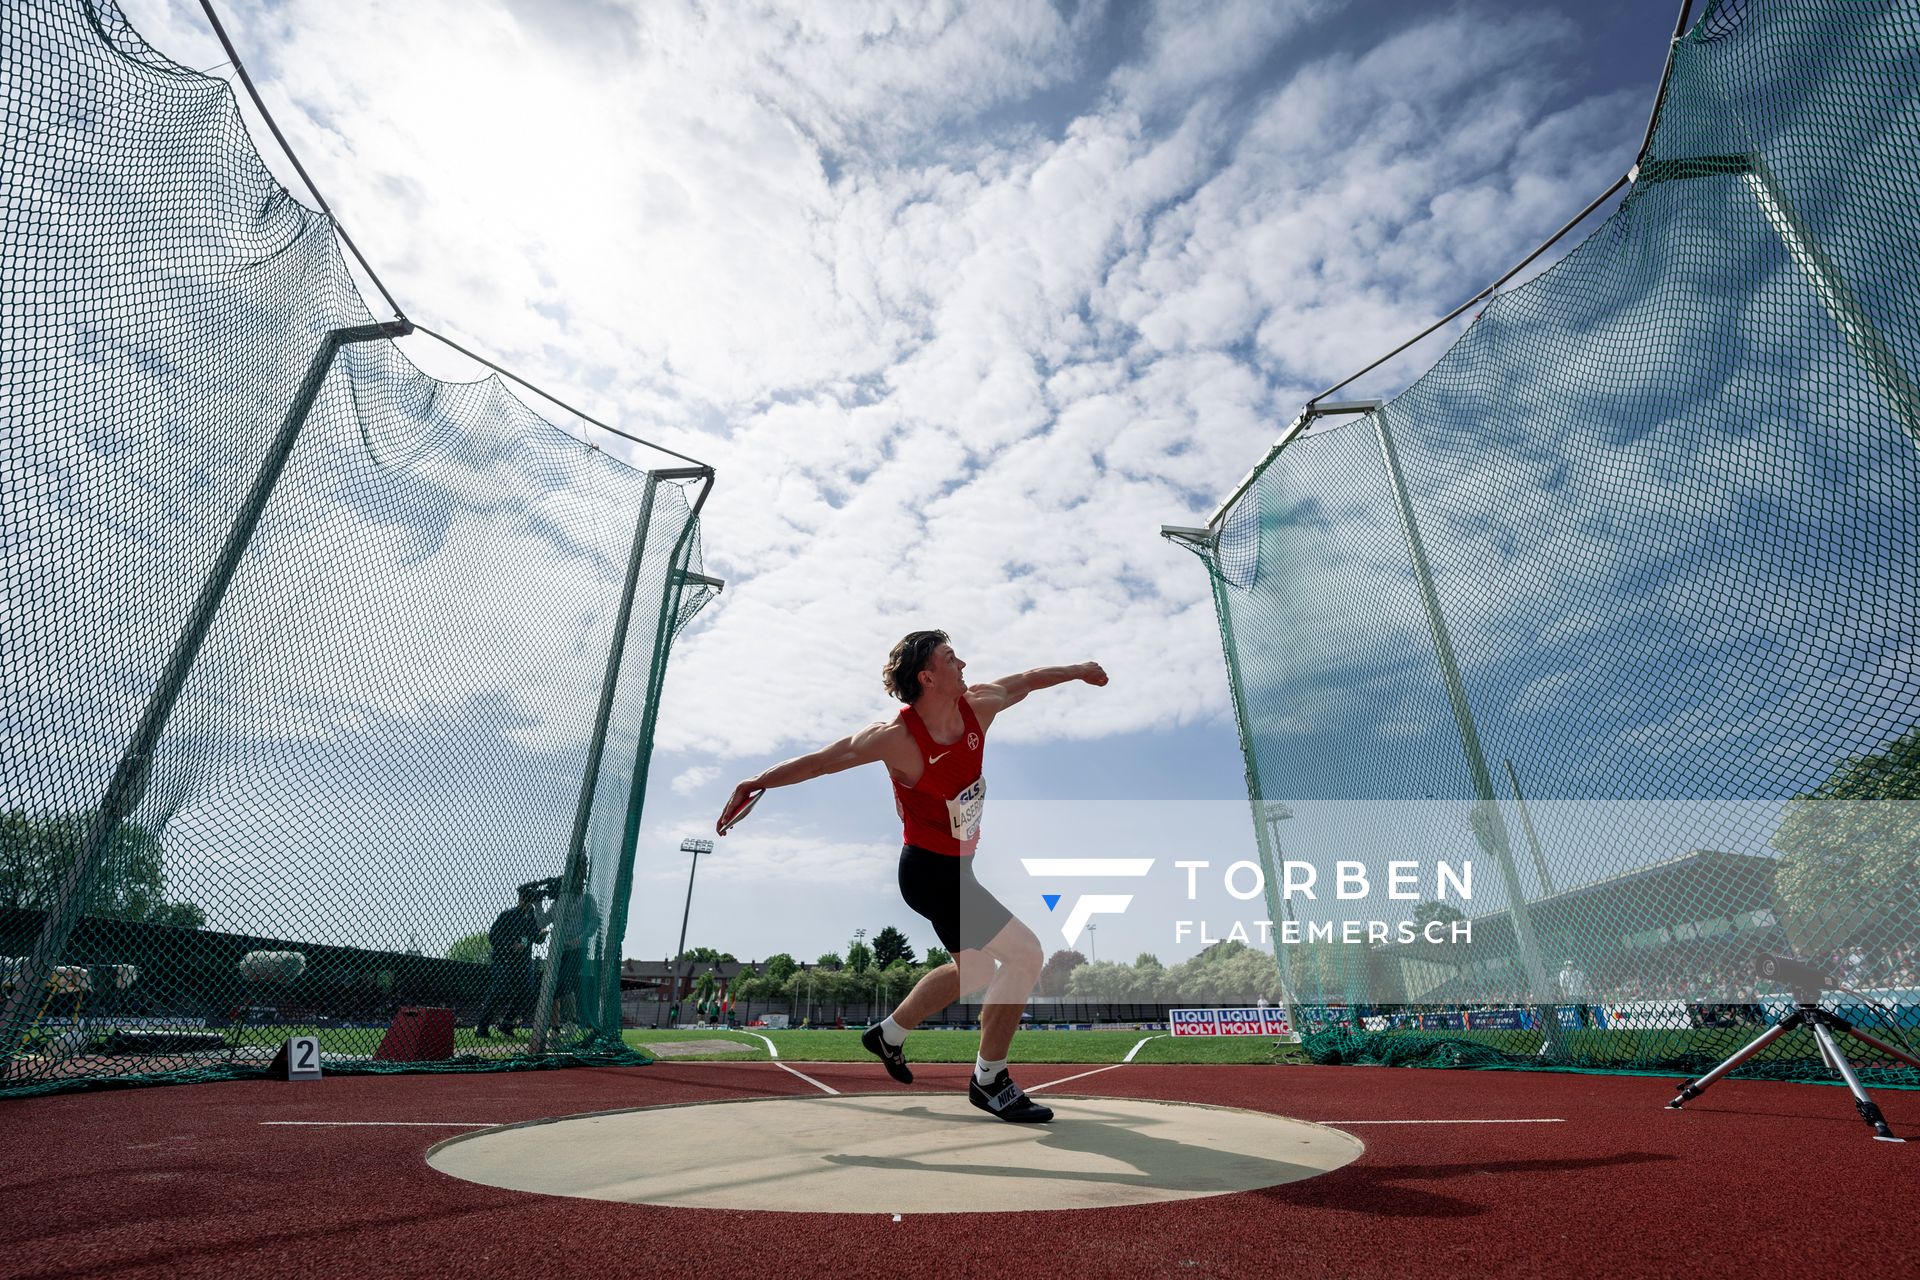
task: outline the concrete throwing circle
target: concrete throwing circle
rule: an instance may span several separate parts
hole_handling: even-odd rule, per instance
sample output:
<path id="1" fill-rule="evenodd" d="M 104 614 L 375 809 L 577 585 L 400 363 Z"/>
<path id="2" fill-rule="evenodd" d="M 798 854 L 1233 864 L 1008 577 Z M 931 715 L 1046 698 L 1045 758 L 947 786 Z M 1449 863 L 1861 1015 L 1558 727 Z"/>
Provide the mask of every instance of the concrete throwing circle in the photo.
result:
<path id="1" fill-rule="evenodd" d="M 1093 1208 L 1197 1198 L 1294 1182 L 1338 1169 L 1360 1156 L 1363 1144 L 1339 1130 L 1259 1112 L 1183 1103 L 1090 1097 L 1047 1097 L 1057 1116 L 1047 1125 L 1007 1125 L 972 1107 L 963 1094 L 890 1094 L 734 1100 L 597 1113 L 480 1131 L 448 1140 L 429 1151 L 428 1164 L 445 1174 L 486 1185 L 535 1193 L 664 1206 L 802 1212 L 941 1213 Z"/>

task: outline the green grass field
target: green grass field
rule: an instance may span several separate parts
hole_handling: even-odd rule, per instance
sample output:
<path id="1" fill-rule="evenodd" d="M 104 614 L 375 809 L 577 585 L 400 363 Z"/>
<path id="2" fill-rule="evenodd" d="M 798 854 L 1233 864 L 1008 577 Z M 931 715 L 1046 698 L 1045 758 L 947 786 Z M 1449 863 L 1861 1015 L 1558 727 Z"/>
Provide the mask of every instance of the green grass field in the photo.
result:
<path id="1" fill-rule="evenodd" d="M 1264 1037 L 1175 1037 L 1133 1029 L 1073 1031 L 1028 1029 L 1016 1036 L 1010 1057 L 1014 1063 L 1102 1065 L 1121 1062 L 1139 1044 L 1133 1061 L 1143 1064 L 1210 1063 L 1260 1065 L 1307 1062 L 1301 1047 Z M 628 1044 L 653 1057 L 693 1061 L 766 1061 L 770 1058 L 763 1035 L 777 1046 L 780 1059 L 794 1063 L 874 1061 L 859 1043 L 859 1030 L 627 1030 L 622 1035 Z M 1690 1052 L 1716 1059 L 1746 1043 L 1759 1028 L 1665 1031 L 1567 1031 L 1567 1048 L 1588 1067 L 1631 1071 Z M 382 1040 L 384 1028 L 320 1028 L 275 1026 L 230 1028 L 221 1032 L 227 1050 L 246 1058 L 270 1054 L 291 1034 L 317 1034 L 323 1054 L 336 1058 L 372 1058 Z M 936 1029 L 913 1032 L 907 1047 L 909 1062 L 971 1063 L 978 1050 L 979 1032 Z M 1385 1033 L 1402 1044 L 1436 1040 L 1475 1041 L 1525 1059 L 1540 1043 L 1535 1032 L 1463 1030 Z M 456 1029 L 454 1053 L 504 1056 L 527 1052 L 528 1033 L 480 1040 L 465 1026 Z M 1817 1062 L 1817 1051 L 1807 1033 L 1796 1032 L 1782 1038 L 1756 1058 L 1756 1063 Z M 687 1046 L 662 1051 L 652 1046 Z"/>
<path id="2" fill-rule="evenodd" d="M 1278 1045 L 1268 1037 L 1173 1038 L 1164 1034 L 1132 1030 L 1065 1031 L 1025 1029 L 1014 1038 L 1010 1060 L 1015 1063 L 1105 1064 L 1121 1062 L 1135 1045 L 1153 1035 L 1134 1058 L 1135 1063 L 1198 1063 L 1263 1064 L 1306 1061 L 1296 1044 Z M 721 1040 L 751 1047 L 747 1053 L 722 1048 L 705 1053 L 674 1053 L 673 1060 L 769 1060 L 762 1034 L 774 1043 L 783 1062 L 871 1062 L 876 1060 L 859 1044 L 859 1030 L 715 1031 L 677 1030 L 626 1030 L 624 1040 L 646 1053 L 649 1045 Z M 905 1048 L 910 1062 L 971 1063 L 978 1053 L 979 1032 L 955 1030 L 923 1030 L 911 1034 Z"/>

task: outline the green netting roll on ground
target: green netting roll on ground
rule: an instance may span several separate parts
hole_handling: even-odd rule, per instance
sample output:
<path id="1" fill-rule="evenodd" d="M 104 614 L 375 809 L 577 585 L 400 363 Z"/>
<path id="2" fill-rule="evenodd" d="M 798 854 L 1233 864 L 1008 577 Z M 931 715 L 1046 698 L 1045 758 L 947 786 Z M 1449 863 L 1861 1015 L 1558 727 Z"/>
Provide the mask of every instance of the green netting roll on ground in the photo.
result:
<path id="1" fill-rule="evenodd" d="M 1472 897 L 1389 904 L 1409 920 L 1465 923 L 1471 938 L 1281 947 L 1293 995 L 1346 1026 L 1344 1040 L 1311 1040 L 1327 1058 L 1690 1071 L 1711 1067 L 1793 1006 L 1795 991 L 1757 980 L 1758 954 L 1792 954 L 1827 971 L 1826 1006 L 1895 1044 L 1920 1024 L 1920 392 L 1920 5 L 1816 0 L 1709 4 L 1675 48 L 1665 101 L 1628 197 L 1550 271 L 1493 299 L 1432 369 L 1373 413 L 1323 421 L 1270 454 L 1206 547 L 1263 853 L 1271 860 L 1475 863 Z M 1833 1080 L 1811 1039 L 1796 1031 L 1746 1068 L 1749 1074 Z M 1914 1074 L 1853 1044 L 1870 1083 L 1915 1083 Z M 1296 900 L 1301 926 L 1339 921 L 1346 903 Z"/>
<path id="2" fill-rule="evenodd" d="M 528 1064 L 528 1027 L 545 1011 L 551 1051 L 622 1061 L 618 963 L 655 711 L 672 638 L 705 600 L 691 497 L 705 477 L 640 471 L 552 427 L 493 379 L 458 386 L 424 376 L 372 322 L 347 274 L 332 225 L 291 197 L 261 164 L 228 85 L 176 65 L 144 44 L 108 3 L 23 0 L 4 7 L 0 161 L 0 456 L 6 577 L 0 620 L 0 840 L 1 1094 L 103 1080 L 174 1079 L 257 1073 L 289 1034 L 316 1033 L 328 1071 Z M 532 884 L 529 913 L 513 916 L 520 886 Z M 476 1039 L 478 1019 L 516 1029 Z"/>

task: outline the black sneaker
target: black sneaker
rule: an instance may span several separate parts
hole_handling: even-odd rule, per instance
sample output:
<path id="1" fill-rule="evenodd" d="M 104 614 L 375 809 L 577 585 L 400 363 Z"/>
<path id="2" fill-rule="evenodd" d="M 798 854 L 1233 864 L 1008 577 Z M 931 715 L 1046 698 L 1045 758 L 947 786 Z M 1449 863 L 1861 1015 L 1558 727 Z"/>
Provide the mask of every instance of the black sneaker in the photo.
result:
<path id="1" fill-rule="evenodd" d="M 484 1024 L 476 1027 L 474 1033 L 477 1038 L 485 1039 L 490 1038 L 491 1033 L 488 1027 Z"/>
<path id="2" fill-rule="evenodd" d="M 980 1085 L 976 1075 L 970 1078 L 969 1099 L 975 1106 L 987 1111 L 1002 1120 L 1014 1123 L 1045 1123 L 1051 1121 L 1054 1114 L 1050 1108 L 1032 1102 L 1024 1092 L 1011 1080 L 1009 1071 L 1003 1068 L 988 1086 Z"/>
<path id="3" fill-rule="evenodd" d="M 861 1035 L 862 1046 L 880 1059 L 893 1079 L 904 1084 L 912 1084 L 913 1076 L 904 1059 L 903 1048 L 891 1045 L 886 1041 L 879 1024 L 874 1024 Z"/>

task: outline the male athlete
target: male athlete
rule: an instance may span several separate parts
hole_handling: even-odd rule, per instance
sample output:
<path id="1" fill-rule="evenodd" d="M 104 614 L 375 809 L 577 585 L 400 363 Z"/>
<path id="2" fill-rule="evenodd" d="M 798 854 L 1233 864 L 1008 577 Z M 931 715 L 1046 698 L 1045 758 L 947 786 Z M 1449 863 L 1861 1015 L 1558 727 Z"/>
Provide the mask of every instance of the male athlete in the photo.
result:
<path id="1" fill-rule="evenodd" d="M 984 799 L 982 764 L 986 731 L 999 713 L 1037 690 L 1077 680 L 1103 687 L 1109 678 L 1097 663 L 1041 668 L 968 688 L 964 668 L 943 631 L 931 630 L 910 633 L 894 647 L 882 675 L 888 691 L 906 704 L 895 720 L 877 722 L 823 749 L 784 762 L 735 787 L 716 827 L 724 836 L 765 789 L 790 785 L 876 761 L 886 764 L 905 831 L 898 880 L 906 905 L 928 919 L 953 960 L 928 972 L 887 1019 L 866 1031 L 861 1043 L 879 1057 L 895 1080 L 912 1083 L 902 1048 L 907 1033 L 930 1015 L 984 985 L 981 1044 L 969 1090 L 971 1103 L 1008 1122 L 1043 1123 L 1052 1119 L 1051 1109 L 1033 1103 L 1011 1079 L 1007 1067 L 1010 1044 L 1044 963 L 1038 938 L 976 880 L 972 866 Z"/>

